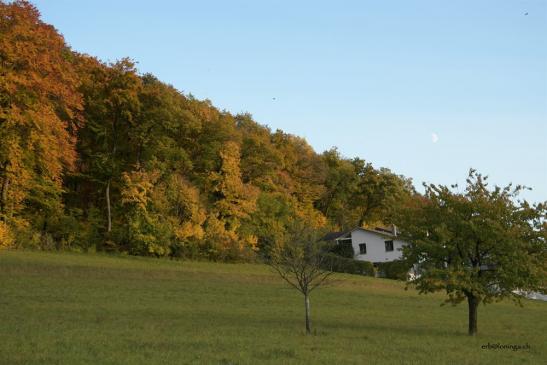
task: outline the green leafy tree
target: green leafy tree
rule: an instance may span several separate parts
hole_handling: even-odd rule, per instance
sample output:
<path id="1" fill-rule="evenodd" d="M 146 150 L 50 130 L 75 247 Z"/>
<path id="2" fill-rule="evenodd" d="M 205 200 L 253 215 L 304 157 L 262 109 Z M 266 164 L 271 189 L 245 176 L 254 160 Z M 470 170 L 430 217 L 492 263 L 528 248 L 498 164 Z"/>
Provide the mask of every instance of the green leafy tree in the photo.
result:
<path id="1" fill-rule="evenodd" d="M 239 135 L 236 129 L 236 123 L 234 117 L 226 112 L 221 112 L 212 106 L 209 100 L 199 101 L 194 99 L 192 95 L 187 95 L 187 102 L 185 107 L 189 113 L 201 123 L 200 133 L 195 138 L 194 148 L 190 151 L 196 177 L 200 180 L 199 185 L 206 186 L 208 182 L 211 172 L 217 171 L 222 163 L 220 152 L 227 142 L 231 141 L 235 143 L 239 146 Z"/>
<path id="2" fill-rule="evenodd" d="M 250 183 L 264 191 L 269 192 L 276 190 L 275 176 L 281 163 L 282 159 L 280 152 L 276 149 L 271 140 L 271 133 L 268 128 L 260 125 L 252 120 L 251 116 L 246 114 L 236 116 L 238 131 L 242 134 L 241 151 L 241 164 L 242 178 L 245 183 Z"/>
<path id="3" fill-rule="evenodd" d="M 357 180 L 350 198 L 348 205 L 354 215 L 354 219 L 358 226 L 378 222 L 389 223 L 392 213 L 408 199 L 411 195 L 413 190 L 411 182 L 400 176 L 395 175 L 388 169 L 383 168 L 379 169 L 375 169 L 372 165 L 356 157 L 352 162 L 354 167 Z"/>
<path id="4" fill-rule="evenodd" d="M 353 194 L 356 191 L 358 178 L 353 164 L 348 160 L 341 157 L 337 149 L 334 148 L 323 153 L 322 157 L 327 168 L 327 173 L 325 181 L 325 185 L 326 189 L 321 197 L 316 203 L 317 208 L 326 216 L 333 225 L 339 229 L 346 229 L 354 227 L 357 223 L 353 217 L 351 210 Z"/>
<path id="5" fill-rule="evenodd" d="M 547 240 L 545 219 L 547 211 L 545 203 L 531 205 L 525 201 L 516 200 L 524 186 L 512 186 L 488 188 L 487 178 L 470 169 L 465 192 L 459 193 L 445 186 L 427 185 L 424 199 L 406 208 L 398 220 L 403 239 L 412 243 L 404 251 L 405 260 L 419 265 L 421 275 L 413 282 L 421 293 L 445 290 L 448 296 L 447 302 L 455 304 L 468 300 L 468 334 L 474 336 L 477 332 L 477 315 L 479 303 L 488 303 L 508 297 L 519 301 L 521 296 L 514 291 L 545 291 L 547 274 Z"/>
<path id="6" fill-rule="evenodd" d="M 84 58 L 81 63 L 81 72 L 86 73 L 82 89 L 85 99 L 85 117 L 87 122 L 86 127 L 80 132 L 79 150 L 81 157 L 81 174 L 87 181 L 100 186 L 103 192 L 106 215 L 106 231 L 109 235 L 112 230 L 113 212 L 114 205 L 119 206 L 119 202 L 113 204 L 113 190 L 119 193 L 122 173 L 135 164 L 137 155 L 134 151 L 131 136 L 130 129 L 135 128 L 136 118 L 140 111 L 139 93 L 142 87 L 142 81 L 138 76 L 133 62 L 128 59 L 123 59 L 113 64 L 106 65 L 89 58 Z"/>
<path id="7" fill-rule="evenodd" d="M 295 216 L 295 211 L 294 204 L 289 197 L 282 193 L 271 193 L 261 192 L 258 197 L 256 210 L 252 214 L 250 219 L 243 224 L 241 229 L 246 236 L 255 235 L 257 239 L 258 248 L 261 255 L 267 256 L 276 242 L 282 241 L 287 232 L 287 228 Z"/>
<path id="8" fill-rule="evenodd" d="M 193 169 L 193 163 L 190 156 L 190 151 L 197 149 L 196 140 L 202 128 L 202 121 L 189 111 L 187 98 L 174 88 L 161 82 L 151 75 L 147 74 L 142 77 L 142 88 L 139 93 L 140 111 L 136 116 L 134 123 L 129 131 L 129 138 L 133 143 L 132 149 L 136 166 L 143 167 L 147 169 L 156 169 L 166 173 L 175 172 L 186 175 Z"/>

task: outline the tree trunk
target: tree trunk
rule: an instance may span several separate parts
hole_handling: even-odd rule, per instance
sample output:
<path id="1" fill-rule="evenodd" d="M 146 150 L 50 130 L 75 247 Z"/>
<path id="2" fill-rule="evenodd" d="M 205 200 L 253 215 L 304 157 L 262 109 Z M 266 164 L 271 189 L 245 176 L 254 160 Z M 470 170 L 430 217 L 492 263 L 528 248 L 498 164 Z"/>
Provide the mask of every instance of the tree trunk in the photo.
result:
<path id="1" fill-rule="evenodd" d="M 110 193 L 110 178 L 107 183 L 106 189 L 106 193 L 107 213 L 107 217 L 108 223 L 107 232 L 110 233 L 112 228 L 111 215 Z"/>
<path id="2" fill-rule="evenodd" d="M 10 182 L 8 177 L 6 176 L 3 181 L 1 190 L 0 195 L 0 213 L 5 215 L 6 211 L 6 205 L 8 192 L 9 182 Z"/>
<path id="3" fill-rule="evenodd" d="M 358 227 L 363 227 L 366 221 L 370 210 L 368 206 L 361 212 L 358 223 Z"/>
<path id="4" fill-rule="evenodd" d="M 310 304 L 309 295 L 307 294 L 305 294 L 305 319 L 306 329 L 306 333 L 309 334 L 311 333 L 311 328 L 310 309 Z"/>
<path id="5" fill-rule="evenodd" d="M 478 306 L 479 302 L 478 298 L 472 295 L 468 295 L 468 315 L 469 319 L 468 326 L 468 335 L 473 336 L 477 334 L 477 320 Z"/>

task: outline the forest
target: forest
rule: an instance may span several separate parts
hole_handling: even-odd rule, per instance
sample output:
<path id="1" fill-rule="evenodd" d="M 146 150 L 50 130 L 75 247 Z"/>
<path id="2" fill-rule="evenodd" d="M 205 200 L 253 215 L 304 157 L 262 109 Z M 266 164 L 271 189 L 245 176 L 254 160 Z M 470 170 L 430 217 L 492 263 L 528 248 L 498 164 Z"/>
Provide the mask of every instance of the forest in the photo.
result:
<path id="1" fill-rule="evenodd" d="M 249 114 L 234 114 L 214 107 L 210 100 L 199 100 L 148 74 L 140 74 L 133 60 L 127 58 L 111 63 L 74 51 L 54 27 L 42 21 L 38 10 L 27 1 L 0 2 L 0 245 L 49 250 L 104 251 L 156 257 L 194 258 L 225 261 L 247 261 L 267 252 L 273 244 L 285 240 L 289 226 L 296 221 L 321 230 L 341 230 L 356 226 L 389 225 L 394 211 L 419 199 L 410 179 L 361 159 L 342 156 L 336 148 L 318 154 L 303 138 L 262 125 Z"/>

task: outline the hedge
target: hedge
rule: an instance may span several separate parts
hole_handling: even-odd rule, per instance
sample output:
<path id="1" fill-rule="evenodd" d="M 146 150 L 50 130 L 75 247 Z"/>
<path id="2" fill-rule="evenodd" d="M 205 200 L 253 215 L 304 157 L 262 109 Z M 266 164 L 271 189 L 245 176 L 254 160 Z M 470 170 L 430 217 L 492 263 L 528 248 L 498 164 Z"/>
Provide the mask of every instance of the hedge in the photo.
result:
<path id="1" fill-rule="evenodd" d="M 375 271 L 374 267 L 372 263 L 367 261 L 362 261 L 344 257 L 338 255 L 333 253 L 324 254 L 326 258 L 325 263 L 325 268 L 336 272 L 353 274 L 371 276 L 375 276 Z"/>
<path id="2" fill-rule="evenodd" d="M 377 266 L 378 273 L 380 277 L 399 280 L 406 280 L 408 273 L 412 266 L 406 262 L 401 260 L 394 260 L 396 261 L 378 263 Z"/>

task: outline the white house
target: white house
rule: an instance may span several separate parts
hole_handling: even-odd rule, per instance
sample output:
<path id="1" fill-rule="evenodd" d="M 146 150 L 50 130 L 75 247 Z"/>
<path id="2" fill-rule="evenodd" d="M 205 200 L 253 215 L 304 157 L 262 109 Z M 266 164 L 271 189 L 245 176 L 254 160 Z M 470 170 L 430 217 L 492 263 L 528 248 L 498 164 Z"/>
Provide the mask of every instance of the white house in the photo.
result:
<path id="1" fill-rule="evenodd" d="M 374 266 L 378 267 L 378 264 L 402 259 L 402 247 L 409 244 L 397 238 L 397 231 L 395 225 L 391 230 L 383 228 L 368 229 L 360 227 L 357 227 L 345 232 L 336 232 L 330 233 L 323 237 L 323 241 L 334 241 L 340 244 L 351 244 L 354 254 L 354 259 L 358 260 L 371 262 Z M 416 265 L 414 265 L 408 272 L 408 279 L 412 280 L 419 276 Z M 377 275 L 384 276 L 384 273 L 378 271 Z"/>
<path id="2" fill-rule="evenodd" d="M 392 231 L 382 228 L 370 229 L 357 227 L 348 231 L 342 232 L 334 232 L 325 236 L 323 240 L 329 241 L 333 240 L 338 243 L 350 243 L 354 251 L 354 258 L 358 260 L 367 261 L 374 263 L 389 262 L 402 258 L 402 247 L 408 243 L 397 239 L 397 234 L 395 226 Z"/>

